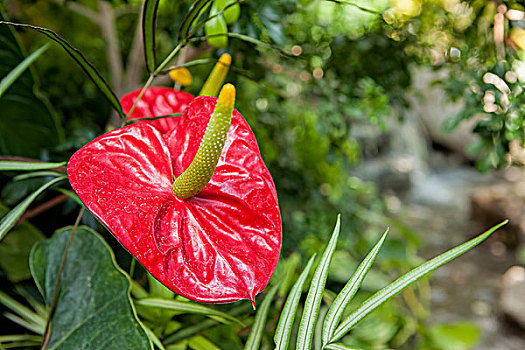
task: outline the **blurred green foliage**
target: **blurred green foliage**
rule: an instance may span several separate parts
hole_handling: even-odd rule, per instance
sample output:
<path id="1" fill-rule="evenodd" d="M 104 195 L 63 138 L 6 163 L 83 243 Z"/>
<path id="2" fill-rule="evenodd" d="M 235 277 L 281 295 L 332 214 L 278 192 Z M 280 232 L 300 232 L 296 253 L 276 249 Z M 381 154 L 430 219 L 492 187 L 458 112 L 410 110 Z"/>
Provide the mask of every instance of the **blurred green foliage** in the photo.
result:
<path id="1" fill-rule="evenodd" d="M 416 253 L 420 241 L 387 214 L 382 197 L 374 185 L 354 176 L 352 171 L 363 157 L 362 146 L 354 131 L 366 125 L 385 131 L 387 118 L 394 119 L 409 105 L 403 96 L 413 80 L 411 66 L 422 64 L 450 71 L 449 78 L 441 82 L 452 99 L 464 101 L 464 111 L 450 119 L 444 127 L 450 131 L 463 121 L 483 114 L 474 130 L 482 138 L 469 149 L 479 156 L 478 167 L 483 170 L 506 164 L 511 140 L 524 140 L 523 79 L 518 75 L 523 47 L 505 40 L 505 58 L 499 58 L 493 39 L 493 20 L 498 8 L 492 1 L 386 0 L 362 1 L 356 7 L 348 1 L 272 1 L 241 1 L 239 18 L 228 26 L 229 32 L 243 34 L 269 44 L 270 49 L 230 37 L 226 47 L 215 51 L 203 40 L 194 44 L 192 58 L 215 57 L 226 50 L 233 55 L 233 67 L 227 79 L 238 87 L 238 108 L 248 120 L 256 135 L 265 161 L 274 177 L 281 206 L 284 230 L 284 256 L 277 274 L 291 264 L 290 276 L 294 276 L 299 261 L 295 252 L 307 257 L 326 244 L 334 216 L 341 212 L 343 219 L 343 233 L 327 287 L 337 291 L 386 224 L 401 227 L 388 241 L 377 261 L 379 268 L 371 272 L 363 287 L 366 292 L 385 286 L 397 273 L 406 271 L 420 261 Z M 81 70 L 55 45 L 35 63 L 42 87 L 57 112 L 65 133 L 65 140 L 45 144 L 57 146 L 44 153 L 51 160 L 64 161 L 77 149 L 105 131 L 111 116 L 110 107 Z M 472 330 L 471 325 L 425 327 L 425 313 L 419 309 L 428 302 L 428 289 L 424 286 L 387 305 L 355 329 L 352 339 L 353 345 L 368 348 L 409 348 L 417 331 L 423 336 L 418 340 L 429 349 L 441 349 L 444 336 L 459 349 L 472 347 L 476 339 L 461 336 L 461 331 Z M 66 1 L 2 0 L 12 21 L 34 24 L 54 30 L 83 52 L 105 77 L 111 77 L 110 54 L 99 26 L 68 5 L 79 4 L 92 11 L 98 11 L 99 1 Z M 118 60 L 123 66 L 122 79 L 128 77 L 141 1 L 108 1 L 113 6 L 118 37 Z M 157 57 L 165 57 L 176 44 L 179 26 L 192 1 L 160 1 L 157 23 Z M 224 332 L 225 325 L 208 328 L 203 334 L 228 348 L 240 348 L 246 332 L 240 327 L 233 332 Z M 3 176 L 2 201 L 13 205 L 39 181 L 12 182 Z M 212 65 L 192 66 L 194 85 L 188 90 L 196 94 Z M 30 53 L 46 40 L 29 32 L 20 32 L 25 47 Z M 137 84 L 120 86 L 119 94 L 139 86 L 147 78 L 142 68 Z M 64 225 L 69 224 L 72 202 L 59 209 Z M 155 329 L 180 329 L 180 323 L 156 324 L 154 319 L 149 325 Z M 485 80 L 488 72 L 505 82 L 508 90 Z M 119 262 L 126 265 L 126 253 L 111 240 Z M 507 8 L 524 9 L 517 1 L 506 1 Z M 521 22 L 507 21 L 506 28 L 523 26 Z M 181 321 L 195 322 L 195 316 L 185 316 Z M 104 231 L 92 220 L 86 224 Z M 34 157 L 43 157 L 40 148 Z M 197 35 L 206 35 L 204 28 Z"/>

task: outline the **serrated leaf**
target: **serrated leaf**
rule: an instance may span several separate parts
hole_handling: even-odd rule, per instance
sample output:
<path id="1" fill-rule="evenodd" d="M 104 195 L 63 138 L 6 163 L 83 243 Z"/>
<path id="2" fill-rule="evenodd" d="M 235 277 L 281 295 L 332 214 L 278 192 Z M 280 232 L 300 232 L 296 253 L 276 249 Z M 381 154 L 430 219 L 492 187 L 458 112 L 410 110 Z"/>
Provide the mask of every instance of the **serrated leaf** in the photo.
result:
<path id="1" fill-rule="evenodd" d="M 307 297 L 299 327 L 296 346 L 296 349 L 310 350 L 311 348 L 312 340 L 321 302 L 330 264 L 335 250 L 340 230 L 340 215 L 339 215 L 331 238 L 322 256 L 318 266 L 314 274 Z"/>
<path id="2" fill-rule="evenodd" d="M 378 242 L 358 267 L 350 279 L 345 286 L 337 296 L 328 310 L 323 326 L 322 337 L 322 341 L 323 345 L 327 345 L 329 341 L 332 337 L 337 326 L 346 308 L 361 285 L 371 267 L 385 240 L 388 233 L 388 228 Z"/>
<path id="3" fill-rule="evenodd" d="M 0 171 L 34 171 L 39 170 L 52 169 L 60 167 L 65 165 L 65 162 L 33 162 L 11 161 L 0 161 Z"/>
<path id="4" fill-rule="evenodd" d="M 36 50 L 30 55 L 28 56 L 13 69 L 0 81 L 0 98 L 3 94 L 29 66 L 49 48 L 49 44 L 45 44 Z"/>
<path id="5" fill-rule="evenodd" d="M 276 283 L 268 292 L 256 313 L 254 321 L 244 348 L 246 350 L 255 350 L 259 349 L 260 344 L 264 330 L 266 325 L 266 321 L 271 304 L 279 288 L 280 283 Z"/>
<path id="6" fill-rule="evenodd" d="M 145 0 L 143 5 L 142 28 L 144 51 L 146 63 L 147 68 L 149 73 L 155 72 L 156 61 L 155 44 L 155 38 L 156 18 L 159 2 L 159 0 Z"/>
<path id="7" fill-rule="evenodd" d="M 495 231 L 502 226 L 506 224 L 508 220 L 505 221 L 493 227 L 487 231 L 472 239 L 426 262 L 410 271 L 393 282 L 391 284 L 380 290 L 366 300 L 354 311 L 346 318 L 336 330 L 330 342 L 336 341 L 342 337 L 347 333 L 361 320 L 391 298 L 413 283 L 420 279 L 427 274 L 466 252 L 482 242 L 487 238 Z"/>
<path id="8" fill-rule="evenodd" d="M 236 318 L 223 312 L 192 302 L 184 302 L 176 300 L 169 300 L 157 298 L 146 298 L 135 301 L 136 306 L 158 308 L 192 314 L 196 314 L 208 316 L 227 324 L 233 322 L 243 325 L 243 323 Z"/>
<path id="9" fill-rule="evenodd" d="M 314 262 L 316 255 L 314 254 L 310 259 L 308 263 L 293 286 L 291 290 L 284 306 L 275 332 L 274 341 L 278 350 L 284 350 L 288 348 L 290 336 L 301 295 L 303 288 Z"/>
<path id="10" fill-rule="evenodd" d="M 65 179 L 65 176 L 51 180 L 43 185 L 38 189 L 26 198 L 14 208 L 6 215 L 2 219 L 0 222 L 0 241 L 8 233 L 10 229 L 14 227 L 17 221 L 24 213 L 32 202 L 43 192 L 48 188 L 53 185 Z"/>
<path id="11" fill-rule="evenodd" d="M 79 65 L 93 82 L 110 103 L 115 110 L 119 113 L 122 118 L 127 118 L 123 111 L 118 98 L 109 85 L 96 69 L 94 65 L 90 63 L 84 55 L 56 33 L 49 29 L 36 26 L 5 21 L 0 21 L 0 24 L 21 28 L 31 29 L 41 33 L 60 45 Z"/>
<path id="12" fill-rule="evenodd" d="M 138 321 L 129 296 L 130 283 L 128 278 L 117 265 L 112 252 L 105 241 L 94 231 L 86 227 L 78 227 L 72 240 L 62 272 L 59 292 L 56 299 L 56 307 L 52 318 L 50 338 L 47 349 L 105 349 L 152 349 L 152 345 L 145 331 Z M 30 264 L 32 275 L 46 303 L 50 304 L 54 293 L 56 281 L 64 250 L 71 234 L 72 227 L 58 230 L 51 238 L 36 245 L 30 256 Z"/>

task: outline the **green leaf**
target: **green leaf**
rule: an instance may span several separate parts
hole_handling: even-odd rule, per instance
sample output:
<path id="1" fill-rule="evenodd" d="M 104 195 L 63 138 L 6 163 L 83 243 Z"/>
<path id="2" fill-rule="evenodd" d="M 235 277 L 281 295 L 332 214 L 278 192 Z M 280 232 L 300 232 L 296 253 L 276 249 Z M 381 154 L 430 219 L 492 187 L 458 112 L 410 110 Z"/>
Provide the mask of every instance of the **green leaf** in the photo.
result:
<path id="1" fill-rule="evenodd" d="M 324 348 L 324 349 L 331 350 L 361 350 L 342 343 L 332 343 L 334 344 L 330 344 L 325 347 Z"/>
<path id="2" fill-rule="evenodd" d="M 188 343 L 189 347 L 195 350 L 222 350 L 214 344 L 209 340 L 206 338 L 202 336 L 195 336 L 195 337 L 190 338 Z"/>
<path id="3" fill-rule="evenodd" d="M 16 23 L 4 21 L 0 21 L 0 24 L 8 25 L 14 27 L 32 29 L 45 35 L 60 45 L 77 63 L 84 71 L 110 103 L 115 110 L 120 114 L 122 118 L 126 118 L 119 101 L 118 98 L 109 85 L 96 69 L 94 65 L 90 63 L 84 55 L 56 33 L 46 28 L 25 24 Z"/>
<path id="4" fill-rule="evenodd" d="M 8 342 L 28 341 L 32 341 L 40 343 L 42 342 L 42 337 L 40 336 L 25 334 L 17 334 L 15 335 L 1 335 L 0 338 L 0 343 L 2 344 Z"/>
<path id="5" fill-rule="evenodd" d="M 162 343 L 152 330 L 147 327 L 144 326 L 144 329 L 149 338 L 156 347 L 161 350 L 165 350 L 165 349 Z"/>
<path id="6" fill-rule="evenodd" d="M 31 172 L 18 175 L 12 178 L 14 182 L 33 178 L 38 177 L 59 177 L 64 176 L 64 174 L 59 172 L 47 171 L 38 171 L 34 172 Z"/>
<path id="7" fill-rule="evenodd" d="M 320 306 L 329 268 L 335 249 L 340 230 L 340 215 L 339 215 L 331 238 L 322 256 L 319 264 L 314 274 L 307 297 L 299 327 L 297 341 L 296 349 L 310 350 L 311 348 L 312 340 Z"/>
<path id="8" fill-rule="evenodd" d="M 3 314 L 6 318 L 31 331 L 38 334 L 43 334 L 44 332 L 44 327 L 46 326 L 42 326 L 26 319 L 7 312 Z"/>
<path id="9" fill-rule="evenodd" d="M 385 240 L 388 233 L 388 228 L 378 242 L 358 267 L 351 278 L 342 290 L 337 296 L 330 307 L 327 314 L 323 325 L 322 340 L 323 345 L 326 345 L 332 337 L 337 326 L 342 316 L 344 311 L 361 285 L 368 272 L 371 267 Z"/>
<path id="10" fill-rule="evenodd" d="M 342 337 L 356 325 L 360 321 L 369 314 L 392 297 L 396 295 L 408 286 L 420 279 L 424 276 L 471 249 L 482 242 L 487 238 L 495 231 L 502 226 L 506 224 L 508 220 L 505 221 L 493 227 L 487 231 L 471 240 L 444 253 L 430 260 L 415 268 L 399 278 L 391 284 L 380 290 L 366 300 L 342 322 L 340 326 L 335 331 L 335 333 L 330 342 L 334 342 Z"/>
<path id="11" fill-rule="evenodd" d="M 273 300 L 279 288 L 280 283 L 277 283 L 271 288 L 265 297 L 260 307 L 255 316 L 255 319 L 252 325 L 247 341 L 246 341 L 244 349 L 249 350 L 255 350 L 259 349 L 260 344 L 265 327 L 267 318 L 271 303 Z"/>
<path id="12" fill-rule="evenodd" d="M 424 344 L 429 348 L 440 350 L 465 350 L 472 349 L 479 342 L 480 331 L 476 324 L 464 322 L 449 324 L 441 324 L 433 325 L 428 331 L 428 338 L 429 344 Z"/>
<path id="13" fill-rule="evenodd" d="M 135 349 L 152 349 L 152 345 L 145 331 L 137 319 L 129 294 L 130 282 L 128 278 L 115 262 L 112 251 L 105 241 L 94 231 L 86 227 L 78 227 L 72 240 L 62 272 L 59 292 L 56 299 L 56 308 L 53 315 L 49 343 L 47 349 Z M 68 227 L 58 231 L 48 240 L 38 243 L 32 251 L 30 258 L 30 268 L 36 283 L 47 304 L 51 303 L 53 296 L 59 268 L 65 248 L 71 234 L 72 227 Z"/>
<path id="14" fill-rule="evenodd" d="M 67 162 L 33 162 L 11 161 L 0 161 L 0 171 L 32 171 L 39 170 L 52 169 L 64 166 Z"/>
<path id="15" fill-rule="evenodd" d="M 37 242 L 46 238 L 38 229 L 28 222 L 22 222 L 14 228 L 8 236 L 0 242 L 0 266 L 4 271 L 10 281 L 17 282 L 31 277 L 28 261 L 31 248 Z M 8 208 L 0 203 L 0 218 L 4 216 L 9 210 Z"/>
<path id="16" fill-rule="evenodd" d="M 159 0 L 145 0 L 143 6 L 142 29 L 143 37 L 144 49 L 146 64 L 149 74 L 155 71 L 156 62 L 155 55 L 156 57 L 155 48 L 155 36 L 156 18 Z"/>
<path id="17" fill-rule="evenodd" d="M 0 292 L 0 303 L 10 309 L 21 317 L 21 319 L 35 326 L 38 334 L 42 334 L 45 328 L 46 320 L 36 313 L 24 305 L 20 303 L 8 295 L 1 291 Z"/>
<path id="18" fill-rule="evenodd" d="M 178 35 L 178 41 L 180 42 L 186 39 L 190 28 L 192 24 L 196 21 L 203 11 L 209 4 L 212 0 L 198 0 L 193 3 L 190 9 L 185 16 L 179 28 Z"/>
<path id="19" fill-rule="evenodd" d="M 63 140 L 63 131 L 60 125 L 58 117 L 49 103 L 39 93 L 33 67 L 27 69 L 18 71 L 18 78 L 11 83 L 10 87 L 6 90 L 8 84 L 5 85 L 0 101 L 2 108 L 2 115 L 0 119 L 0 154 L 21 156 L 35 158 L 40 157 L 42 151 L 48 150 L 58 145 Z M 12 74 L 27 59 L 24 53 L 16 32 L 7 26 L 0 26 L 1 57 L 0 62 L 0 77 L 6 77 Z M 0 21 L 5 19 L 0 5 Z M 4 78 L 5 82 L 10 79 Z"/>
<path id="20" fill-rule="evenodd" d="M 12 85 L 29 66 L 49 48 L 49 44 L 45 44 L 42 46 L 26 58 L 6 75 L 0 82 L 0 98 L 6 90 Z"/>
<path id="21" fill-rule="evenodd" d="M 178 329 L 175 333 L 169 335 L 164 338 L 164 344 L 174 344 L 191 337 L 202 332 L 203 331 L 218 325 L 218 321 L 212 319 L 208 319 L 198 323 L 187 326 L 188 327 Z M 251 304 L 243 303 L 239 306 L 234 308 L 229 311 L 229 315 L 236 316 L 244 313 L 248 311 L 252 310 Z"/>
<path id="22" fill-rule="evenodd" d="M 18 219 L 22 216 L 32 202 L 43 192 L 48 188 L 57 183 L 67 178 L 64 176 L 52 180 L 43 185 L 33 193 L 27 197 L 6 215 L 2 219 L 0 222 L 0 242 L 3 238 L 16 223 Z"/>
<path id="23" fill-rule="evenodd" d="M 184 302 L 176 300 L 169 300 L 157 298 L 146 298 L 135 301 L 136 306 L 158 308 L 181 312 L 186 313 L 203 315 L 211 317 L 225 323 L 235 322 L 242 325 L 243 323 L 238 319 L 223 312 L 192 302 Z"/>
<path id="24" fill-rule="evenodd" d="M 74 192 L 73 191 L 60 188 L 57 189 L 57 191 L 68 196 L 69 198 L 74 200 L 78 205 L 83 206 L 84 206 L 77 194 Z"/>
<path id="25" fill-rule="evenodd" d="M 314 262 L 316 255 L 314 254 L 310 259 L 307 265 L 302 272 L 297 281 L 293 286 L 284 306 L 275 332 L 274 341 L 278 350 L 284 350 L 288 348 L 290 336 L 298 306 L 303 288 Z"/>

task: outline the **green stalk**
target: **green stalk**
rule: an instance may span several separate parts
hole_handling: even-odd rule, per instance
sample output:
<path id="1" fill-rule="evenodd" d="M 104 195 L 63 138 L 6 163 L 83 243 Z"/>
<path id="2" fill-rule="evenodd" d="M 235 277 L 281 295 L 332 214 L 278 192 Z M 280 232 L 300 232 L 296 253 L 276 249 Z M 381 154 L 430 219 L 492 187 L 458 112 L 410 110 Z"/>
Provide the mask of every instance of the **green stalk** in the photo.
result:
<path id="1" fill-rule="evenodd" d="M 187 199 L 199 193 L 207 184 L 213 175 L 224 146 L 228 130 L 230 126 L 235 99 L 235 87 L 231 84 L 225 84 L 220 93 L 217 104 L 208 124 L 204 135 L 195 157 L 187 169 L 177 178 L 173 184 L 173 191 L 176 196 L 182 199 Z"/>

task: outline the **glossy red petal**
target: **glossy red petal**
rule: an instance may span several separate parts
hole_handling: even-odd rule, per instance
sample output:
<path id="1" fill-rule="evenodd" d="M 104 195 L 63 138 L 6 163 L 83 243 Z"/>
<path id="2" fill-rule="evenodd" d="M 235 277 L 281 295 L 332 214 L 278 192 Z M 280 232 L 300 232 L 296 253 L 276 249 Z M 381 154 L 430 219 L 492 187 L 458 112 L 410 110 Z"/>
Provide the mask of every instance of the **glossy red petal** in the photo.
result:
<path id="1" fill-rule="evenodd" d="M 115 130 L 99 137 L 74 154 L 68 165 L 68 174 L 73 187 L 86 206 L 157 279 L 174 291 L 194 300 L 206 302 L 225 302 L 246 299 L 254 300 L 255 295 L 264 289 L 277 265 L 281 243 L 281 221 L 274 184 L 261 158 L 254 136 L 246 122 L 238 112 L 234 112 L 230 129 L 218 166 L 210 182 L 201 193 L 187 200 L 181 200 L 172 194 L 172 169 L 177 176 L 188 166 L 196 152 L 216 102 L 215 98 L 199 97 L 190 104 L 169 135 L 163 135 L 149 123 L 142 123 Z"/>
<path id="2" fill-rule="evenodd" d="M 183 112 L 192 100 L 194 96 L 186 92 L 170 88 L 160 87 L 149 87 L 145 92 L 137 104 L 130 118 L 131 119 L 147 118 Z M 174 125 L 180 117 L 171 117 L 152 121 L 148 121 L 162 133 L 168 133 L 173 129 Z M 128 113 L 131 109 L 142 89 L 138 89 L 124 95 L 120 100 L 124 113 Z"/>

